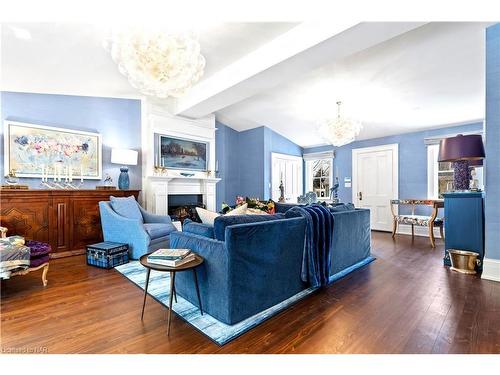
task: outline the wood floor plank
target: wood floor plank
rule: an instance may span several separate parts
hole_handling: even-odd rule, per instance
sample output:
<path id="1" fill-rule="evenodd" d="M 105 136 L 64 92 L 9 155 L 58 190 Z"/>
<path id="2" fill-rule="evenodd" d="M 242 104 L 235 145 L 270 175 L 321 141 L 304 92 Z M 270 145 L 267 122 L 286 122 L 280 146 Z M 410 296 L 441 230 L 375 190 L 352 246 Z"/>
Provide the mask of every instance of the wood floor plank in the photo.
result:
<path id="1" fill-rule="evenodd" d="M 436 250 L 432 249 L 425 237 L 398 236 L 394 241 L 388 233 L 373 232 L 373 254 L 378 260 L 302 300 L 226 345 L 221 347 L 174 314 L 170 336 L 166 335 L 167 308 L 148 296 L 144 321 L 140 320 L 143 292 L 119 273 L 87 266 L 83 256 L 51 260 L 48 288 L 41 285 L 41 274 L 36 273 L 1 281 L 1 349 L 45 347 L 51 353 L 500 353 L 500 283 L 483 280 L 479 277 L 458 274 L 442 266 L 443 245 L 438 239 Z"/>

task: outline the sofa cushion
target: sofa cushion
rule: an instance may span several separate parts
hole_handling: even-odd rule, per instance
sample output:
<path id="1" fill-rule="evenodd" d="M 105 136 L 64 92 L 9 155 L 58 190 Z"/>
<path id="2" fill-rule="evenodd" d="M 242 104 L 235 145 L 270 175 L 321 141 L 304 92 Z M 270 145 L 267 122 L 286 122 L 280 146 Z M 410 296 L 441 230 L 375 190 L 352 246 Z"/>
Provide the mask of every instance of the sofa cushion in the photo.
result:
<path id="1" fill-rule="evenodd" d="M 196 211 L 199 217 L 203 224 L 212 225 L 214 225 L 214 220 L 221 215 L 218 213 L 207 210 L 200 207 L 196 207 Z"/>
<path id="2" fill-rule="evenodd" d="M 124 217 L 131 219 L 135 219 L 140 220 L 141 224 L 143 221 L 143 217 L 134 196 L 126 197 L 118 197 L 110 196 L 110 200 L 111 206 L 115 212 Z"/>
<path id="3" fill-rule="evenodd" d="M 206 224 L 194 222 L 188 219 L 185 219 L 183 223 L 183 231 L 185 232 L 203 236 L 209 238 L 214 238 L 214 230 L 213 225 Z"/>
<path id="4" fill-rule="evenodd" d="M 225 230 L 227 226 L 236 225 L 236 224 L 255 223 L 265 221 L 278 220 L 286 217 L 282 214 L 266 214 L 262 215 L 244 215 L 230 216 L 226 215 L 217 217 L 214 222 L 214 238 L 220 241 L 225 241 Z"/>
<path id="5" fill-rule="evenodd" d="M 297 206 L 304 206 L 303 204 L 293 203 L 289 203 L 275 202 L 275 209 L 276 213 L 285 213 L 291 208 Z"/>
<path id="6" fill-rule="evenodd" d="M 333 212 L 338 212 L 351 211 L 355 209 L 354 205 L 351 203 L 340 203 L 342 204 L 338 204 L 332 207 L 330 207 L 330 211 Z"/>
<path id="7" fill-rule="evenodd" d="M 172 224 L 160 223 L 146 223 L 148 224 L 144 224 L 144 228 L 152 240 L 159 238 L 164 237 L 170 234 L 171 232 L 176 231 L 176 229 Z"/>

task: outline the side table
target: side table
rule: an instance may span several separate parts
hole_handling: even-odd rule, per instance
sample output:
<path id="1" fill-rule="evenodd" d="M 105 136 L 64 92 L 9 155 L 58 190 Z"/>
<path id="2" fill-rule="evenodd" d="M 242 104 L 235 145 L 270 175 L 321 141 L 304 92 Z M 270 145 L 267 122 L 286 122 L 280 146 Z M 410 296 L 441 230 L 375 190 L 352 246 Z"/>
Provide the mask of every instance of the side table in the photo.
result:
<path id="1" fill-rule="evenodd" d="M 170 273 L 170 285 L 169 308 L 167 328 L 167 335 L 170 335 L 170 328 L 172 309 L 172 302 L 175 295 L 175 301 L 177 302 L 175 287 L 175 276 L 177 272 L 187 271 L 192 270 L 194 278 L 195 285 L 199 306 L 201 315 L 203 315 L 202 307 L 197 276 L 196 268 L 203 263 L 204 259 L 200 256 L 196 254 L 195 260 L 177 267 L 170 267 L 158 264 L 150 263 L 148 262 L 147 257 L 151 254 L 149 253 L 140 257 L 140 262 L 147 270 L 145 289 L 141 317 L 141 321 L 143 318 L 150 275 L 151 270 Z"/>

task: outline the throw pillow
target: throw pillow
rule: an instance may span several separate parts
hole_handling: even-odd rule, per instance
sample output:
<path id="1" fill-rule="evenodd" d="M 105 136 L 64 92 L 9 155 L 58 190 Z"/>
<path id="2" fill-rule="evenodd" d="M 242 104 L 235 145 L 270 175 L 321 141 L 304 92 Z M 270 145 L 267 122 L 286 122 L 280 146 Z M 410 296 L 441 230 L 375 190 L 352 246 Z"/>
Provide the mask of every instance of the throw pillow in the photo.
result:
<path id="1" fill-rule="evenodd" d="M 198 207 L 196 207 L 196 211 L 199 217 L 203 224 L 214 225 L 214 219 L 221 215 L 220 214 Z"/>
<path id="2" fill-rule="evenodd" d="M 196 207 L 196 210 L 203 224 L 207 224 L 212 226 L 214 225 L 214 221 L 217 217 L 221 216 L 221 214 L 214 212 L 198 207 Z M 246 214 L 247 210 L 247 204 L 243 204 L 243 205 L 236 208 L 226 213 L 224 216 L 229 216 L 242 215 Z"/>
<path id="3" fill-rule="evenodd" d="M 143 220 L 143 216 L 136 201 L 134 196 L 126 197 L 118 197 L 110 196 L 110 202 L 111 206 L 115 212 L 124 217 L 139 220 L 142 224 Z"/>
<path id="4" fill-rule="evenodd" d="M 260 209 L 252 208 L 248 208 L 246 214 L 251 215 L 269 215 L 269 213 Z"/>
<path id="5" fill-rule="evenodd" d="M 243 215 L 247 213 L 248 204 L 246 203 L 242 205 L 241 205 L 230 211 L 225 214 L 226 216 Z"/>

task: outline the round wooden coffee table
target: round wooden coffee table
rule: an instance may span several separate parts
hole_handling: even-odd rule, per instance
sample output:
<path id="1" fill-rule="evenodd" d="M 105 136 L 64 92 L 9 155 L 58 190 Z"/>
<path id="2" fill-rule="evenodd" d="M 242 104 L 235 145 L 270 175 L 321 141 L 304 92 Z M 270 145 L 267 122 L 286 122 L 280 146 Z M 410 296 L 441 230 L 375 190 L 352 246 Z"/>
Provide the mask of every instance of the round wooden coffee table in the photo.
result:
<path id="1" fill-rule="evenodd" d="M 143 318 L 150 275 L 151 270 L 163 272 L 170 272 L 170 287 L 169 308 L 167 328 L 167 335 L 170 335 L 170 328 L 173 299 L 175 295 L 175 303 L 177 299 L 175 287 L 175 276 L 177 272 L 192 270 L 193 272 L 196 291 L 201 315 L 203 315 L 202 307 L 197 276 L 196 268 L 203 263 L 204 259 L 195 253 L 195 259 L 189 262 L 175 268 L 147 262 L 147 257 L 151 254 L 149 253 L 140 257 L 140 262 L 147 270 L 147 272 L 145 288 L 143 304 L 141 316 L 141 321 Z"/>

